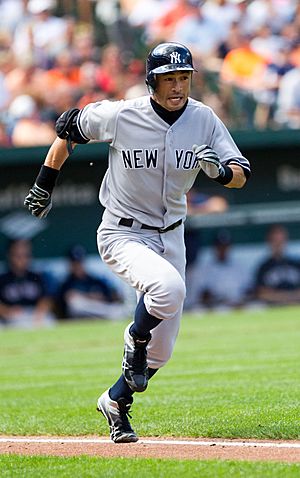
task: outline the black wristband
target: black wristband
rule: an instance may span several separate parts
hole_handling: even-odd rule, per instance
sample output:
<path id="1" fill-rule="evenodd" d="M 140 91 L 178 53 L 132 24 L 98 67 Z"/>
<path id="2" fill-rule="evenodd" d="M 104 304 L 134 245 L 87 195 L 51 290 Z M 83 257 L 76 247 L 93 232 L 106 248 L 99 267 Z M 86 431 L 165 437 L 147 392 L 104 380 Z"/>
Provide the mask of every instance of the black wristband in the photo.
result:
<path id="1" fill-rule="evenodd" d="M 42 166 L 38 175 L 35 182 L 40 187 L 50 193 L 52 193 L 53 190 L 56 182 L 56 180 L 59 174 L 59 170 L 43 165 Z"/>
<path id="2" fill-rule="evenodd" d="M 222 174 L 221 174 L 216 178 L 214 178 L 215 181 L 223 185 L 230 183 L 233 177 L 233 173 L 232 169 L 228 166 L 226 165 L 222 165 L 223 169 Z"/>

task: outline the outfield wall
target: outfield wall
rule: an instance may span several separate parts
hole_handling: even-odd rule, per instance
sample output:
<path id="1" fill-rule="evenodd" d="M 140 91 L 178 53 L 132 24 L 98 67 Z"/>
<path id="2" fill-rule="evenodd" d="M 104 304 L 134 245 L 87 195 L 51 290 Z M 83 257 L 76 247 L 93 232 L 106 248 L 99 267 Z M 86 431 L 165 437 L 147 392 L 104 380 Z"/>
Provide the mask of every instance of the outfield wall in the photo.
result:
<path id="1" fill-rule="evenodd" d="M 8 237 L 28 237 L 33 239 L 35 253 L 38 258 L 47 258 L 62 257 L 71 243 L 80 242 L 85 244 L 90 255 L 96 253 L 96 230 L 101 218 L 103 210 L 98 201 L 98 189 L 107 167 L 107 145 L 94 143 L 77 147 L 74 153 L 64 166 L 53 196 L 54 207 L 47 219 L 41 221 L 29 215 L 23 207 L 23 200 L 42 163 L 48 148 L 28 148 L 0 149 L 0 248 L 2 252 Z M 284 223 L 288 228 L 293 240 L 299 240 L 300 206 L 300 133 L 296 131 L 278 131 L 256 132 L 237 131 L 232 133 L 242 152 L 251 162 L 253 175 L 244 189 L 238 190 L 225 188 L 210 180 L 200 173 L 196 181 L 196 186 L 205 193 L 223 195 L 229 201 L 230 209 L 226 214 L 190 218 L 190 226 L 200 230 L 202 246 L 209 245 L 216 228 L 229 227 L 235 244 L 261 244 L 264 240 L 266 228 L 274 222 Z"/>

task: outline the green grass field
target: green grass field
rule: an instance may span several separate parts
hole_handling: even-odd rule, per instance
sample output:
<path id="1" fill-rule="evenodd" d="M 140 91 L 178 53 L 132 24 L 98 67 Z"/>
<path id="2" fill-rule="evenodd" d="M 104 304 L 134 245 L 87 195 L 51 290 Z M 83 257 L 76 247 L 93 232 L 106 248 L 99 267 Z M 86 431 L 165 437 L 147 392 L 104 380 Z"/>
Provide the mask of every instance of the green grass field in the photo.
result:
<path id="1" fill-rule="evenodd" d="M 299 365 L 300 361 L 300 308 L 279 308 L 256 312 L 244 311 L 224 315 L 185 316 L 172 360 L 153 378 L 147 391 L 134 397 L 132 425 L 140 436 L 175 436 L 239 438 L 300 439 L 299 411 L 300 407 Z M 97 397 L 119 376 L 122 353 L 124 322 L 114 323 L 101 321 L 64 324 L 48 330 L 0 330 L 1 434 L 18 435 L 72 435 L 93 434 L 108 435 L 107 422 L 94 410 Z M 136 466 L 137 460 L 115 460 L 114 474 L 110 474 L 112 460 L 85 458 L 60 459 L 43 457 L 27 458 L 10 456 L 0 459 L 0 476 L 52 476 L 126 476 L 117 472 Z M 189 467 L 188 477 L 215 477 L 300 476 L 300 465 L 217 462 L 166 462 L 163 468 L 167 472 L 155 474 L 161 460 L 145 460 L 145 467 L 153 472 L 145 476 L 165 477 L 182 475 L 184 467 Z M 71 469 L 85 469 L 90 462 L 90 471 L 71 473 Z M 53 470 L 62 470 L 48 474 L 47 470 L 50 463 Z M 99 464 L 103 474 L 93 474 Z M 17 474 L 20 468 L 28 470 L 25 474 Z"/>
<path id="2" fill-rule="evenodd" d="M 211 461 L 184 461 L 137 459 L 118 458 L 113 460 L 90 457 L 66 458 L 40 456 L 36 457 L 20 456 L 0 456 L 0 464 L 1 478 L 13 478 L 17 477 L 28 478 L 43 478 L 47 477 L 56 478 L 119 478 L 131 477 L 144 478 L 180 478 L 184 477 L 190 478 L 299 478 L 300 467 L 296 464 L 238 462 L 209 460 Z"/>

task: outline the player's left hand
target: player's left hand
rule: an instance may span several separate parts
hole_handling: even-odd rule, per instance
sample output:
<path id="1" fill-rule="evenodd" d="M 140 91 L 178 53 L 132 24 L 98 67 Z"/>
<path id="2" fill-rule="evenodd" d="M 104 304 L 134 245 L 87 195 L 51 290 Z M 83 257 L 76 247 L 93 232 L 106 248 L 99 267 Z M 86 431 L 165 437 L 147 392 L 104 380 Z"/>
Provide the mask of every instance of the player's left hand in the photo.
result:
<path id="1" fill-rule="evenodd" d="M 195 155 L 199 161 L 202 169 L 210 178 L 214 179 L 220 176 L 224 176 L 225 172 L 224 168 L 220 161 L 218 154 L 209 146 L 204 144 L 204 145 L 199 146 L 195 144 L 192 149 Z"/>

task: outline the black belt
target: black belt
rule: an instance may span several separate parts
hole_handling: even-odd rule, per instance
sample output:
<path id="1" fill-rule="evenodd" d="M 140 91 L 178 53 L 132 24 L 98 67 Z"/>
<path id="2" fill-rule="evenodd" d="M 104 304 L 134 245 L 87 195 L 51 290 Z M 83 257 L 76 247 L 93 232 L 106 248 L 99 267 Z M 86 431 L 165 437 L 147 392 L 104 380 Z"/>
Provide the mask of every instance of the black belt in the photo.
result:
<path id="1" fill-rule="evenodd" d="M 176 222 L 165 228 L 160 228 L 143 224 L 141 225 L 141 229 L 155 230 L 161 233 L 164 233 L 174 229 L 177 227 L 182 224 L 182 219 L 181 219 Z M 118 224 L 124 226 L 128 227 L 132 227 L 134 220 L 131 218 L 121 218 Z"/>

